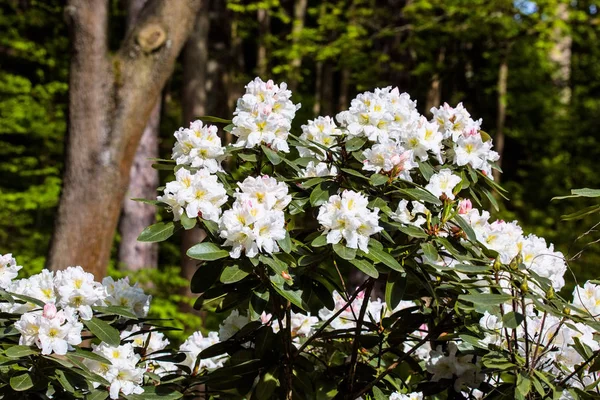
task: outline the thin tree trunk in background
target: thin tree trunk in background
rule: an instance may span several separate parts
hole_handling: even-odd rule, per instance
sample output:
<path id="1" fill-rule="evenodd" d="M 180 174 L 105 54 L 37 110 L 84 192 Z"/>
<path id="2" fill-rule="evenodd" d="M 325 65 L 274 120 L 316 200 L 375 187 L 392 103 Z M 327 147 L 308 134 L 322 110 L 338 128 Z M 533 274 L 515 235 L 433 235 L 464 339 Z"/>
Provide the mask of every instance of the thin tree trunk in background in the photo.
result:
<path id="1" fill-rule="evenodd" d="M 568 105 L 571 100 L 571 89 L 570 85 L 571 71 L 571 58 L 572 38 L 569 31 L 569 4 L 562 2 L 557 6 L 557 16 L 561 23 L 552 31 L 552 38 L 554 46 L 550 55 L 551 60 L 557 65 L 557 69 L 553 75 L 553 80 L 554 84 L 560 91 L 560 100 L 563 105 Z M 565 108 L 560 112 L 566 112 Z"/>
<path id="2" fill-rule="evenodd" d="M 506 116 L 507 102 L 507 84 L 509 68 L 508 65 L 508 55 L 504 54 L 501 59 L 499 68 L 497 86 L 497 113 L 496 134 L 494 140 L 494 146 L 500 157 L 497 165 L 502 166 L 504 146 L 505 144 L 505 136 L 504 132 Z M 500 172 L 494 169 L 493 173 L 495 181 L 500 182 Z"/>
<path id="3" fill-rule="evenodd" d="M 315 101 L 313 105 L 313 113 L 315 117 L 320 115 L 321 110 L 322 94 L 322 85 L 323 65 L 323 61 L 317 61 L 315 69 L 316 69 L 315 74 Z"/>
<path id="4" fill-rule="evenodd" d="M 349 109 L 349 91 L 350 71 L 348 67 L 344 67 L 341 71 L 340 88 L 340 92 L 338 102 L 337 110 L 338 112 L 345 109 Z"/>
<path id="5" fill-rule="evenodd" d="M 63 269 L 71 265 L 80 265 L 100 280 L 106 273 L 121 206 L 128 187 L 130 170 L 142 134 L 164 86 L 174 67 L 175 61 L 188 35 L 199 5 L 199 0 L 175 2 L 160 0 L 149 0 L 140 14 L 137 23 L 127 34 L 119 50 L 113 55 L 109 55 L 107 41 L 109 0 L 86 1 L 82 0 L 70 0 L 64 11 L 70 25 L 73 51 L 71 62 L 69 89 L 69 121 L 63 186 L 46 266 L 53 270 Z"/>
<path id="6" fill-rule="evenodd" d="M 193 30 L 183 50 L 183 95 L 182 99 L 183 125 L 186 126 L 197 117 L 206 115 L 207 90 L 208 36 L 210 26 L 208 1 L 202 1 L 202 6 L 198 13 Z M 186 255 L 187 250 L 194 245 L 201 242 L 206 236 L 205 230 L 196 227 L 182 232 L 181 251 L 182 255 L 181 262 L 181 276 L 190 282 L 197 268 L 197 261 L 190 258 Z M 193 297 L 189 284 L 182 288 L 182 294 L 188 297 Z M 189 312 L 193 308 L 188 306 L 185 311 Z"/>
<path id="7" fill-rule="evenodd" d="M 334 76 L 333 72 L 333 67 L 330 62 L 325 62 L 323 66 L 322 78 L 321 91 L 321 114 L 324 116 L 333 116 L 333 82 Z"/>
<path id="8" fill-rule="evenodd" d="M 441 93 L 442 89 L 440 76 L 438 71 L 439 71 L 444 61 L 445 57 L 445 48 L 443 47 L 439 49 L 437 63 L 435 67 L 435 72 L 432 77 L 429 89 L 427 95 L 425 109 L 425 115 L 432 116 L 430 111 L 432 107 L 438 107 L 441 103 Z"/>
<path id="9" fill-rule="evenodd" d="M 137 238 L 144 228 L 155 222 L 156 208 L 151 205 L 131 200 L 133 198 L 140 198 L 153 199 L 156 195 L 156 189 L 159 185 L 159 178 L 158 171 L 151 167 L 152 163 L 148 158 L 158 158 L 158 142 L 160 119 L 161 101 L 159 97 L 146 125 L 136 152 L 130 174 L 130 181 L 124 201 L 119 227 L 121 238 L 118 253 L 118 266 L 130 270 L 139 270 L 145 268 L 156 268 L 158 263 L 158 244 L 139 242 Z M 128 31 L 134 27 L 139 15 L 147 0 L 132 0 L 128 1 L 127 27 Z"/>
<path id="10" fill-rule="evenodd" d="M 291 61 L 291 68 L 290 75 L 288 80 L 290 89 L 294 92 L 296 90 L 301 79 L 301 71 L 302 57 L 298 45 L 304 27 L 307 4 L 307 0 L 296 0 L 294 3 L 294 18 L 291 35 L 292 44 L 292 48 L 295 53 L 295 57 Z"/>
<path id="11" fill-rule="evenodd" d="M 269 10 L 260 7 L 257 11 L 257 19 L 259 26 L 258 51 L 257 52 L 257 71 L 262 80 L 266 79 L 268 67 L 267 41 L 270 30 L 270 17 Z"/>
<path id="12" fill-rule="evenodd" d="M 230 62 L 228 62 L 229 69 L 225 75 L 225 84 L 227 88 L 227 104 L 229 112 L 233 112 L 236 106 L 237 99 L 238 99 L 244 94 L 244 78 L 242 77 L 245 66 L 242 43 L 242 39 L 239 34 L 239 21 L 237 15 L 233 15 L 228 19 L 231 21 L 230 26 Z M 229 132 L 226 136 L 226 143 L 231 143 L 232 138 Z M 223 25 L 228 21 L 222 21 Z"/>

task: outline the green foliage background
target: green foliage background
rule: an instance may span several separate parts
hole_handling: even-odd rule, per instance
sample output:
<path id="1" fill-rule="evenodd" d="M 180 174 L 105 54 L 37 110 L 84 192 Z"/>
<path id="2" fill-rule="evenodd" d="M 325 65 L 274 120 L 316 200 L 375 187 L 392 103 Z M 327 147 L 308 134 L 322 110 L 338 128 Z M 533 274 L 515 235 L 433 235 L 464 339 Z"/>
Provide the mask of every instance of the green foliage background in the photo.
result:
<path id="1" fill-rule="evenodd" d="M 280 80 L 297 79 L 300 83 L 293 99 L 304 104 L 295 121 L 298 125 L 314 115 L 316 69 L 322 64 L 333 68 L 333 103 L 340 93 L 342 72 L 348 72 L 349 97 L 378 85 L 396 85 L 416 98 L 422 112 L 433 75 L 439 75 L 442 86 L 442 100 L 454 105 L 461 100 L 475 118 L 483 118 L 483 129 L 495 136 L 498 68 L 502 56 L 506 55 L 509 64 L 506 133 L 502 184 L 509 190 L 511 201 L 503 203 L 495 217 L 520 220 L 526 231 L 545 237 L 570 257 L 599 235 L 592 233 L 575 242 L 576 238 L 599 221 L 596 213 L 579 222 L 562 222 L 560 216 L 593 204 L 591 199 L 575 199 L 551 202 L 552 197 L 567 194 L 571 188 L 600 187 L 597 161 L 600 157 L 600 47 L 598 43 L 600 32 L 599 4 L 592 0 L 550 0 L 532 1 L 510 0 L 416 0 L 409 2 L 394 0 L 351 0 L 309 1 L 304 27 L 295 43 L 291 39 L 293 0 L 229 0 L 221 11 L 228 21 L 235 21 L 242 44 L 245 69 L 234 72 L 239 86 L 256 75 L 256 49 L 258 45 L 256 10 L 264 7 L 271 16 L 271 32 L 265 39 L 270 77 Z M 0 6 L 0 152 L 0 253 L 12 252 L 29 275 L 43 269 L 61 185 L 62 156 L 67 126 L 68 98 L 69 38 L 61 0 L 33 1 L 6 0 Z M 179 246 L 170 242 L 161 246 L 159 271 L 142 272 L 140 280 L 154 283 L 155 316 L 170 318 L 179 315 L 174 287 L 187 284 L 178 280 Z M 179 65 L 165 91 L 161 128 L 161 156 L 169 158 L 173 131 L 182 125 L 180 97 L 183 71 Z M 558 67 L 550 60 L 557 28 L 572 38 L 571 75 L 568 84 L 572 96 L 568 105 L 561 104 L 561 91 L 554 82 Z M 573 266 L 570 289 L 575 279 L 594 279 L 600 259 L 599 247 L 590 246 Z M 111 43 L 124 31 L 125 18 L 122 2 L 114 0 L 111 9 Z M 555 15 L 559 6 L 569 7 L 569 20 L 563 21 Z M 291 66 L 292 59 L 302 56 L 302 67 L 297 75 Z M 112 274 L 124 274 L 113 265 Z M 438 56 L 442 48 L 445 56 L 441 63 Z"/>

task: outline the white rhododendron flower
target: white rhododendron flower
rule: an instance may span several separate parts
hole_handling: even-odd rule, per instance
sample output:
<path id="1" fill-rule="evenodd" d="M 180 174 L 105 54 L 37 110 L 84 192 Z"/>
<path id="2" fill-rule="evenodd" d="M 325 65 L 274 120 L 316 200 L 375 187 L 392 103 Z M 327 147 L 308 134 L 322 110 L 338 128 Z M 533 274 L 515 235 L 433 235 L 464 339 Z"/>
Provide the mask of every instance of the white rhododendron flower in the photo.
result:
<path id="1" fill-rule="evenodd" d="M 432 382 L 437 382 L 442 379 L 454 379 L 454 389 L 459 392 L 463 385 L 473 387 L 477 387 L 484 377 L 480 373 L 480 366 L 473 362 L 473 354 L 456 356 L 458 349 L 455 343 L 449 342 L 447 346 L 448 348 L 447 352 L 443 351 L 441 345 L 431 352 L 430 358 L 426 365 L 427 371 L 433 375 L 431 379 Z"/>
<path id="2" fill-rule="evenodd" d="M 37 299 L 45 303 L 55 303 L 57 300 L 57 293 L 54 282 L 54 272 L 47 270 L 42 270 L 41 273 L 34 275 L 29 278 L 16 280 L 13 281 L 6 290 L 12 293 L 23 295 Z M 12 304 L 8 303 L 2 303 L 2 310 L 6 312 L 22 314 L 40 307 L 32 302 L 20 303 L 16 302 Z"/>
<path id="3" fill-rule="evenodd" d="M 428 160 L 431 153 L 440 163 L 442 159 L 442 144 L 443 136 L 435 122 L 429 122 L 422 116 L 418 123 L 410 129 L 407 129 L 405 134 L 401 138 L 402 143 L 405 148 L 412 151 L 415 157 L 422 161 Z"/>
<path id="4" fill-rule="evenodd" d="M 417 226 L 421 226 L 427 221 L 426 216 L 430 214 L 430 211 L 421 203 L 417 201 L 400 200 L 397 208 L 395 212 L 390 215 L 391 219 L 400 223 L 404 224 Z M 409 205 L 410 204 L 411 208 L 409 211 Z"/>
<path id="5" fill-rule="evenodd" d="M 203 336 L 201 332 L 195 332 L 180 346 L 179 351 L 187 356 L 181 364 L 186 366 L 194 373 L 198 371 L 206 370 L 211 371 L 222 367 L 224 362 L 228 358 L 224 355 L 216 356 L 211 358 L 203 359 L 199 359 L 200 352 L 209 347 L 221 341 L 217 332 L 209 332 L 207 336 Z"/>
<path id="6" fill-rule="evenodd" d="M 476 121 L 472 120 L 470 115 L 461 102 L 454 108 L 445 103 L 438 108 L 434 107 L 430 110 L 433 116 L 432 120 L 436 122 L 439 126 L 444 138 L 451 138 L 454 142 L 461 136 L 474 130 L 479 131 L 481 124 L 481 120 Z"/>
<path id="7" fill-rule="evenodd" d="M 78 312 L 80 317 L 85 320 L 91 319 L 93 315 L 91 305 L 100 305 L 107 295 L 106 290 L 99 282 L 94 281 L 94 276 L 90 273 L 86 272 L 79 266 L 57 271 L 54 279 L 54 283 L 59 296 L 57 304 L 63 308 L 69 307 Z"/>
<path id="8" fill-rule="evenodd" d="M 148 313 L 152 296 L 146 295 L 142 289 L 135 284 L 131 286 L 128 277 L 114 281 L 112 277 L 107 277 L 103 279 L 102 284 L 106 289 L 108 295 L 105 300 L 106 305 L 119 306 L 126 307 L 136 315 L 141 318 L 146 317 Z"/>
<path id="9" fill-rule="evenodd" d="M 584 312 L 594 316 L 600 315 L 600 285 L 594 284 L 590 282 L 586 282 L 583 287 L 579 286 L 575 287 L 573 294 L 573 305 L 580 309 Z"/>
<path id="10" fill-rule="evenodd" d="M 181 128 L 174 134 L 176 142 L 173 148 L 172 157 L 178 165 L 188 165 L 194 168 L 204 168 L 211 173 L 222 171 L 221 163 L 225 156 L 224 149 L 220 138 L 217 134 L 218 128 L 212 125 L 203 125 L 202 121 L 197 120 L 190 123 L 190 128 Z"/>
<path id="11" fill-rule="evenodd" d="M 218 181 L 218 177 L 209 173 L 208 169 L 201 169 L 193 173 L 181 167 L 175 174 L 176 181 L 168 182 L 164 190 L 164 195 L 158 196 L 158 200 L 169 205 L 174 215 L 174 220 L 179 220 L 184 211 L 188 218 L 194 219 L 198 217 L 217 222 L 221 214 L 221 206 L 227 202 L 228 197 L 223 184 Z"/>
<path id="12" fill-rule="evenodd" d="M 333 164 L 331 167 L 327 164 L 323 162 L 316 164 L 312 161 L 307 163 L 306 167 L 302 170 L 300 175 L 303 177 L 319 177 L 334 176 L 338 174 L 337 168 Z"/>
<path id="13" fill-rule="evenodd" d="M 331 117 L 327 116 L 328 117 L 319 117 L 313 120 L 309 120 L 306 124 L 301 126 L 302 132 L 299 138 L 317 143 L 327 148 L 329 148 L 336 144 L 336 137 L 342 134 Z M 322 161 L 326 161 L 326 155 L 325 150 L 314 145 L 310 149 L 305 147 L 298 147 L 298 151 L 301 157 L 315 157 Z"/>
<path id="14" fill-rule="evenodd" d="M 450 199 L 454 199 L 455 197 L 453 191 L 456 186 L 461 182 L 461 177 L 453 174 L 451 170 L 446 168 L 441 170 L 437 173 L 431 176 L 429 183 L 425 188 L 427 190 L 437 197 L 441 197 L 443 195 Z"/>
<path id="15" fill-rule="evenodd" d="M 250 322 L 250 317 L 246 315 L 242 314 L 237 310 L 233 310 L 228 317 L 224 319 L 219 328 L 218 336 L 224 341 L 230 338 L 249 322 Z"/>
<path id="16" fill-rule="evenodd" d="M 322 205 L 319 209 L 317 220 L 323 227 L 327 236 L 327 243 L 334 244 L 340 243 L 343 238 L 345 241 L 345 245 L 350 248 L 359 248 L 368 254 L 368 241 L 370 236 L 382 230 L 378 223 L 379 220 L 378 215 L 379 210 L 377 207 L 372 211 L 367 208 L 368 200 L 364 195 L 350 190 L 344 190 L 341 195 L 334 195 L 329 198 L 328 202 Z"/>
<path id="17" fill-rule="evenodd" d="M 276 84 L 271 80 L 264 82 L 258 77 L 246 85 L 246 93 L 242 98 L 238 99 L 236 109 L 234 113 L 232 135 L 239 137 L 234 146 L 250 148 L 263 144 L 271 146 L 274 150 L 288 152 L 289 148 L 287 141 L 293 118 L 300 105 L 294 105 L 291 100 L 291 91 L 287 89 L 287 83 Z"/>
<path id="18" fill-rule="evenodd" d="M 389 400 L 423 400 L 423 394 L 420 392 L 414 392 L 406 394 L 402 394 L 397 392 L 395 392 L 390 395 Z"/>
<path id="19" fill-rule="evenodd" d="M 0 288 L 4 289 L 8 288 L 12 280 L 17 277 L 19 270 L 23 267 L 17 265 L 15 260 L 10 253 L 4 255 L 0 255 Z"/>
<path id="20" fill-rule="evenodd" d="M 541 277 L 548 278 L 555 290 L 560 291 L 565 284 L 564 275 L 566 273 L 567 267 L 562 253 L 554 251 L 553 244 L 547 245 L 545 239 L 530 234 L 520 240 L 518 246 L 523 258 L 523 263 L 527 271 L 532 271 Z"/>
<path id="21" fill-rule="evenodd" d="M 134 347 L 129 343 L 114 347 L 103 342 L 98 345 L 92 345 L 94 353 L 98 354 L 110 361 L 110 365 L 95 360 L 85 359 L 84 364 L 93 372 L 99 375 L 105 379 L 110 383 L 109 392 L 111 399 L 117 399 L 122 395 L 140 394 L 144 392 L 142 387 L 145 368 L 140 368 L 136 366 L 142 357 L 134 352 Z M 99 386 L 99 382 L 94 385 Z"/>
<path id="22" fill-rule="evenodd" d="M 146 354 L 151 354 L 165 349 L 169 344 L 169 340 L 165 338 L 163 333 L 154 331 L 152 332 L 145 332 L 140 325 L 133 325 L 130 329 L 122 331 L 120 335 L 122 342 L 131 342 L 132 346 L 138 348 L 144 348 Z"/>
<path id="23" fill-rule="evenodd" d="M 393 171 L 393 176 L 398 177 L 405 180 L 412 181 L 410 174 L 410 170 L 418 166 L 413 160 L 413 151 L 407 150 L 396 142 L 391 141 L 376 144 L 371 148 L 366 150 L 362 153 L 365 158 L 363 170 L 378 172 L 382 171 L 387 172 Z"/>
<path id="24" fill-rule="evenodd" d="M 473 131 L 463 135 L 456 140 L 454 150 L 454 163 L 459 166 L 470 165 L 475 169 L 486 170 L 489 162 L 497 161 L 500 157 L 495 151 L 491 150 L 492 146 L 492 142 L 490 141 L 484 142 L 477 131 Z"/>
<path id="25" fill-rule="evenodd" d="M 45 305 L 43 312 L 37 311 L 29 312 L 22 315 L 20 320 L 15 323 L 15 327 L 21 334 L 19 344 L 24 345 L 35 345 L 40 348 L 42 354 L 47 355 L 54 353 L 60 355 L 65 355 L 73 346 L 82 343 L 81 334 L 84 325 L 77 321 L 77 317 L 62 310 L 58 310 L 54 304 L 50 303 Z"/>
<path id="26" fill-rule="evenodd" d="M 254 200 L 265 208 L 265 210 L 282 210 L 288 205 L 291 200 L 291 195 L 288 194 L 288 186 L 283 182 L 278 182 L 275 178 L 264 175 L 264 176 L 255 178 L 251 177 L 246 178 L 243 182 L 238 183 L 239 190 L 233 195 L 238 201 Z"/>
<path id="27" fill-rule="evenodd" d="M 305 315 L 300 313 L 296 313 L 292 311 L 291 314 L 291 325 L 290 329 L 294 344 L 297 346 L 300 344 L 300 338 L 305 338 L 310 337 L 314 333 L 316 324 L 320 323 L 318 318 L 309 314 Z M 273 320 L 271 323 L 271 327 L 275 333 L 280 331 L 279 321 Z M 287 319 L 281 320 L 283 328 L 287 328 Z M 266 320 L 266 314 L 264 323 L 268 322 L 270 318 Z"/>

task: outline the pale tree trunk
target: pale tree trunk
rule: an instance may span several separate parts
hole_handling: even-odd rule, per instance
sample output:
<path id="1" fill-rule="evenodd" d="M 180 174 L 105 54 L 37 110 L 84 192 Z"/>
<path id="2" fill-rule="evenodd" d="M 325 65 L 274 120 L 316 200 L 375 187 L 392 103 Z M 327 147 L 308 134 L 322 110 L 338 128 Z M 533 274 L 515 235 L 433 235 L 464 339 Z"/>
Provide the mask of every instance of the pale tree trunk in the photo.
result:
<path id="1" fill-rule="evenodd" d="M 550 57 L 553 62 L 558 66 L 553 76 L 554 85 L 560 90 L 560 100 L 563 105 L 569 105 L 571 98 L 570 78 L 571 76 L 571 58 L 572 38 L 569 31 L 569 4 L 562 2 L 557 6 L 557 17 L 561 23 L 556 26 L 552 33 L 552 38 L 554 45 Z M 565 108 L 560 112 L 566 112 Z"/>
<path id="2" fill-rule="evenodd" d="M 156 268 L 158 261 L 158 243 L 152 243 L 138 242 L 137 238 L 142 230 L 155 222 L 156 208 L 151 205 L 130 200 L 134 198 L 142 198 L 151 199 L 156 197 L 156 189 L 159 185 L 159 178 L 158 171 L 152 168 L 152 164 L 148 159 L 158 157 L 158 141 L 160 120 L 161 102 L 159 98 L 148 120 L 135 155 L 130 173 L 130 181 L 124 201 L 119 226 L 119 231 L 121 237 L 118 254 L 118 265 L 128 270 L 138 270 L 146 268 Z M 147 0 L 130 0 L 127 5 L 128 9 L 127 26 L 129 31 L 134 27 L 139 15 Z"/>
<path id="3" fill-rule="evenodd" d="M 304 27 L 307 4 L 308 0 L 296 0 L 294 3 L 294 17 L 291 34 L 292 48 L 295 53 L 294 57 L 291 61 L 291 68 L 290 75 L 288 80 L 290 89 L 293 93 L 297 88 L 301 78 L 301 71 L 302 57 L 299 51 L 298 43 Z"/>
<path id="4" fill-rule="evenodd" d="M 437 63 L 435 67 L 435 72 L 432 77 L 428 91 L 426 101 L 425 110 L 425 114 L 430 116 L 432 115 L 430 111 L 432 107 L 439 107 L 441 102 L 441 93 L 442 89 L 440 76 L 438 71 L 439 71 L 444 61 L 445 57 L 445 48 L 443 47 L 439 49 L 438 54 Z"/>
<path id="5" fill-rule="evenodd" d="M 234 14 L 229 17 L 230 23 L 230 60 L 227 71 L 224 76 L 225 85 L 227 89 L 227 99 L 228 111 L 231 112 L 235 109 L 237 100 L 242 96 L 244 92 L 245 78 L 242 77 L 242 73 L 245 69 L 245 65 L 243 53 L 243 45 L 241 36 L 239 34 L 239 22 L 238 17 Z M 225 143 L 231 143 L 232 139 L 231 134 L 227 133 Z M 221 21 L 222 26 L 228 21 Z M 265 59 L 266 57 L 266 48 L 265 51 Z M 223 68 L 223 66 L 218 67 Z"/>
<path id="6" fill-rule="evenodd" d="M 316 63 L 315 80 L 315 101 L 313 105 L 313 113 L 315 117 L 320 115 L 321 111 L 322 93 L 322 86 L 323 64 L 322 60 Z"/>
<path id="7" fill-rule="evenodd" d="M 199 0 L 176 1 L 150 0 L 144 7 L 135 26 L 128 32 L 119 50 L 113 55 L 109 54 L 107 40 L 109 0 L 69 0 L 65 12 L 71 28 L 73 52 L 70 71 L 69 94 L 69 129 L 66 146 L 66 157 L 62 191 L 47 263 L 50 269 L 56 270 L 79 264 L 98 278 L 105 276 L 121 207 L 129 182 L 129 176 L 135 153 L 147 122 L 165 83 L 172 72 L 177 57 L 187 37 L 200 4 Z"/>
<path id="8" fill-rule="evenodd" d="M 268 44 L 267 42 L 270 31 L 270 17 L 269 10 L 264 8 L 259 8 L 257 11 L 257 19 L 259 26 L 258 51 L 257 52 L 257 70 L 259 75 L 264 81 L 266 78 L 268 67 L 268 57 L 267 50 Z"/>
<path id="9" fill-rule="evenodd" d="M 203 1 L 203 5 L 198 13 L 193 30 L 183 50 L 183 92 L 182 105 L 184 126 L 188 126 L 191 121 L 200 116 L 207 115 L 206 111 L 207 89 L 208 37 L 210 23 L 208 9 L 208 1 Z M 201 242 L 206 236 L 205 230 L 196 227 L 189 230 L 185 230 L 182 235 L 181 250 L 182 255 L 181 264 L 181 276 L 187 280 L 191 280 L 197 268 L 197 262 L 186 255 L 187 250 L 194 245 Z M 189 284 L 182 289 L 182 294 L 188 297 L 193 297 Z M 190 312 L 191 308 L 186 307 L 185 311 Z"/>
<path id="10" fill-rule="evenodd" d="M 506 118 L 507 100 L 507 85 L 509 68 L 508 65 L 508 55 L 503 53 L 499 66 L 497 86 L 497 111 L 496 132 L 494 140 L 494 146 L 495 150 L 499 155 L 500 157 L 497 163 L 501 168 L 503 159 L 503 154 L 505 142 L 505 135 L 504 131 Z M 493 173 L 495 181 L 500 182 L 500 172 L 494 169 Z"/>

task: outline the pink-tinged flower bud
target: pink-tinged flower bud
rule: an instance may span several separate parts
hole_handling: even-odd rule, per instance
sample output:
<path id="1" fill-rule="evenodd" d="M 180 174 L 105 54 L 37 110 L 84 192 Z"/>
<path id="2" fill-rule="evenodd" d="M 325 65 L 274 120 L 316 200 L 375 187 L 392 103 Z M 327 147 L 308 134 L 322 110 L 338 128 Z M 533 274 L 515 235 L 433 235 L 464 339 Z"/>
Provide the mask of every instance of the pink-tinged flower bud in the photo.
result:
<path id="1" fill-rule="evenodd" d="M 459 214 L 466 214 L 471 211 L 472 207 L 472 202 L 468 199 L 462 199 L 464 200 L 460 200 L 458 206 L 458 210 Z"/>
<path id="2" fill-rule="evenodd" d="M 265 324 L 269 323 L 272 317 L 272 314 L 268 314 L 263 311 L 260 317 L 262 323 Z"/>
<path id="3" fill-rule="evenodd" d="M 392 156 L 390 160 L 391 161 L 393 165 L 397 165 L 401 163 L 402 161 L 402 159 L 400 155 L 396 154 L 397 155 Z"/>
<path id="4" fill-rule="evenodd" d="M 52 319 L 56 316 L 57 312 L 57 310 L 56 306 L 52 303 L 46 303 L 43 309 L 43 317 L 47 318 L 48 319 Z"/>

